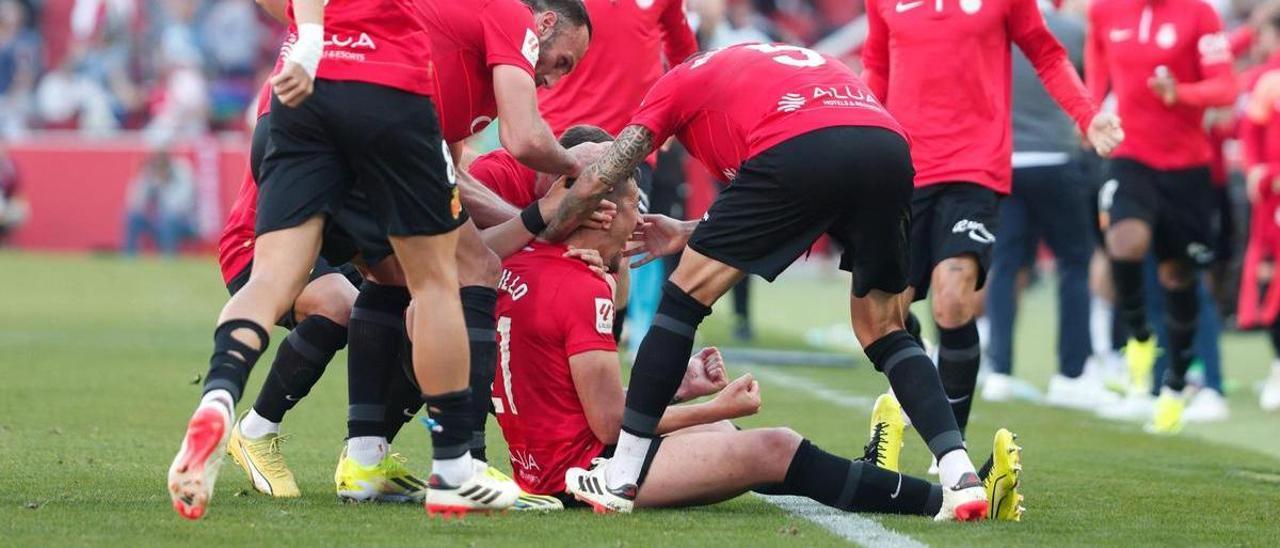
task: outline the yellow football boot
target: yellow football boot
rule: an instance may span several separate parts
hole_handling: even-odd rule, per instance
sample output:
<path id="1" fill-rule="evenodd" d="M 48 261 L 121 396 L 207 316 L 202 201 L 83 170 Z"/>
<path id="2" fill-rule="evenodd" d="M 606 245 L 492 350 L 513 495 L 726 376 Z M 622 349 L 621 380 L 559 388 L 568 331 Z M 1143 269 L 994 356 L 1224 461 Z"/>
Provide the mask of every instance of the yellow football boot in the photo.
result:
<path id="1" fill-rule="evenodd" d="M 1124 355 L 1129 370 L 1129 388 L 1130 394 L 1144 394 L 1149 393 L 1152 387 L 1152 374 L 1158 355 L 1158 351 L 1156 337 L 1152 334 L 1145 343 L 1134 338 L 1130 338 L 1125 346 Z"/>
<path id="2" fill-rule="evenodd" d="M 563 502 L 555 497 L 529 493 L 521 489 L 516 502 L 512 509 L 518 511 L 555 511 L 564 510 Z M 514 480 L 492 465 L 487 465 L 485 475 L 500 482 L 510 482 L 514 484 Z"/>
<path id="3" fill-rule="evenodd" d="M 874 464 L 878 467 L 895 472 L 900 471 L 899 460 L 904 441 L 903 436 L 905 424 L 901 407 L 895 396 L 891 394 L 882 394 L 876 400 L 873 407 L 869 438 L 862 461 Z"/>
<path id="4" fill-rule="evenodd" d="M 1184 425 L 1183 416 L 1187 403 L 1186 397 L 1182 393 L 1174 391 L 1166 387 L 1162 389 L 1160 394 L 1155 403 L 1154 410 L 1151 422 L 1147 424 L 1145 429 L 1149 433 L 1163 435 L 1171 435 L 1179 433 Z"/>
<path id="5" fill-rule="evenodd" d="M 987 514 L 989 520 L 1020 521 L 1025 509 L 1022 505 L 1025 499 L 1019 492 L 1021 467 L 1021 447 L 1015 443 L 1017 436 L 1006 429 L 1001 428 L 995 434 L 992 454 L 979 473 L 984 485 L 989 506 Z"/>
<path id="6" fill-rule="evenodd" d="M 280 498 L 295 498 L 301 496 L 293 474 L 285 463 L 280 447 L 287 437 L 272 432 L 258 439 L 247 438 L 242 432 L 239 421 L 232 430 L 227 447 L 227 451 L 237 465 L 245 471 L 255 490 L 270 496 Z"/>

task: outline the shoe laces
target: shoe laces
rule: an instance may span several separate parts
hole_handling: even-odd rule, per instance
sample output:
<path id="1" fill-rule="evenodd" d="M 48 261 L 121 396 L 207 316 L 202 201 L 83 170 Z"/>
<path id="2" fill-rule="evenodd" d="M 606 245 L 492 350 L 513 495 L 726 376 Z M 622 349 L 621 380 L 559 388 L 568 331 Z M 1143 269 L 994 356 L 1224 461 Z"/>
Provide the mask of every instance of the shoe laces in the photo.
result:
<path id="1" fill-rule="evenodd" d="M 397 477 L 409 474 L 407 467 L 407 458 L 399 453 L 391 453 L 384 458 L 383 465 L 384 470 L 388 477 Z"/>
<path id="2" fill-rule="evenodd" d="M 871 437 L 864 449 L 864 455 L 860 460 L 880 466 L 884 466 L 885 438 L 885 431 L 888 427 L 887 423 L 882 421 L 874 424 Z"/>
<path id="3" fill-rule="evenodd" d="M 265 450 L 260 453 L 262 461 L 261 465 L 266 471 L 274 473 L 282 473 L 288 471 L 283 458 L 281 448 L 284 443 L 290 437 L 287 435 L 278 435 L 270 439 L 266 445 Z"/>

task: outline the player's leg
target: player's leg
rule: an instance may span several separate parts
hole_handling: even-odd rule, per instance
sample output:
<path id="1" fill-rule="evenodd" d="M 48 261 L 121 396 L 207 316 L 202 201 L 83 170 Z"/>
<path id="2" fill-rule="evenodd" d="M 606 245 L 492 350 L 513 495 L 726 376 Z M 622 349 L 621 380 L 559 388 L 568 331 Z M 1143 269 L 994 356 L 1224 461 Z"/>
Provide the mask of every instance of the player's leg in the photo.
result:
<path id="1" fill-rule="evenodd" d="M 467 221 L 460 230 L 457 253 L 460 289 L 460 295 L 470 352 L 470 384 L 472 392 L 472 405 L 471 412 L 473 427 L 470 446 L 472 458 L 487 462 L 485 435 L 486 425 L 491 404 L 490 400 L 497 359 L 496 320 L 497 286 L 502 270 L 501 260 L 482 241 L 473 223 Z"/>
<path id="2" fill-rule="evenodd" d="M 826 505 L 846 511 L 934 516 L 942 506 L 942 486 L 830 454 L 788 428 L 764 428 L 740 431 L 700 432 L 664 438 L 654 457 L 647 480 L 638 495 L 636 504 L 643 507 L 664 507 L 709 504 L 729 499 L 762 485 L 769 485 L 771 493 L 804 496 Z"/>
<path id="3" fill-rule="evenodd" d="M 987 350 L 993 368 L 984 385 L 982 396 L 987 401 L 1005 401 L 1011 397 L 1010 381 L 1015 323 L 1018 302 L 1016 286 L 1020 271 L 1027 260 L 1026 253 L 1031 246 L 1032 232 L 1028 213 L 1030 196 L 1024 196 L 1024 187 L 1031 185 L 1036 178 L 1044 176 L 1045 168 L 1019 168 L 1014 170 L 1012 193 L 999 204 L 1001 237 L 994 243 L 992 269 L 986 293 L 986 313 L 989 323 Z"/>
<path id="4" fill-rule="evenodd" d="M 1110 180 L 1101 189 L 1099 198 L 1100 214 L 1106 227 L 1105 246 L 1111 262 L 1112 277 L 1115 289 L 1117 314 L 1129 333 L 1129 341 L 1124 349 L 1130 372 L 1130 396 L 1145 398 L 1151 387 L 1151 374 L 1156 358 L 1156 342 L 1147 317 L 1143 283 L 1143 264 L 1150 249 L 1158 204 L 1153 170 L 1139 163 L 1122 159 L 1112 161 Z"/>

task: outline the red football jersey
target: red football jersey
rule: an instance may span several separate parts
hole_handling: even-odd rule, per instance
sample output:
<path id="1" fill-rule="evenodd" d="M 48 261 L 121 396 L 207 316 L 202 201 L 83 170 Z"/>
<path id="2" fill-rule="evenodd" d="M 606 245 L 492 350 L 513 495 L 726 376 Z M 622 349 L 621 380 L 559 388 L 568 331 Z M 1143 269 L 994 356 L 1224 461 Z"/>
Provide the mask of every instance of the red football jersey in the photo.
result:
<path id="1" fill-rule="evenodd" d="M 256 215 L 257 186 L 250 169 L 246 168 L 242 183 L 237 196 L 233 203 L 219 240 L 219 262 L 224 282 L 228 283 L 248 266 L 253 259 Z M 261 118 L 270 112 L 270 100 L 272 92 L 269 81 L 261 88 L 257 101 L 257 118 Z M 281 68 L 278 62 L 277 67 L 272 73 L 273 75 Z"/>
<path id="2" fill-rule="evenodd" d="M 509 65 L 522 69 L 533 77 L 540 45 L 535 29 L 532 10 L 518 0 L 485 0 L 473 2 L 461 2 L 454 0 L 424 0 L 423 3 L 436 71 L 437 89 L 436 101 L 445 140 L 451 143 L 460 141 L 484 129 L 498 115 L 491 71 L 498 65 Z"/>
<path id="3" fill-rule="evenodd" d="M 675 66 L 697 51 L 696 39 L 685 17 L 683 0 L 585 0 L 593 28 L 590 47 L 576 67 L 553 87 L 540 90 L 539 107 L 543 117 L 557 135 L 576 124 L 592 124 L 615 134 L 625 126 L 649 89 L 662 74 L 664 52 L 670 66 Z"/>
<path id="4" fill-rule="evenodd" d="M 366 82 L 395 88 L 421 95 L 433 95 L 435 88 L 432 73 L 430 43 L 422 8 L 423 0 L 335 0 L 326 2 L 324 10 L 324 52 L 317 71 L 317 79 Z M 296 34 L 291 33 L 283 48 L 287 50 L 296 39 Z M 293 6 L 291 1 L 288 8 L 289 20 L 294 21 Z"/>
<path id="5" fill-rule="evenodd" d="M 1089 86 L 1095 98 L 1105 95 L 1109 84 L 1117 100 L 1118 114 L 1123 121 L 1126 138 L 1113 155 L 1138 161 L 1157 169 L 1179 169 L 1208 165 L 1212 156 L 1211 145 L 1203 124 L 1205 106 L 1231 104 L 1236 98 L 1229 41 L 1223 33 L 1221 21 L 1212 6 L 1200 0 L 1166 0 L 1158 2 L 1140 2 L 1132 0 L 1101 0 L 1090 7 L 1086 65 Z M 1148 81 L 1162 65 L 1178 82 L 1178 102 L 1167 107 L 1148 86 Z"/>
<path id="6" fill-rule="evenodd" d="M 1016 44 L 1036 68 L 1046 89 L 1084 131 L 1097 110 L 1062 46 L 1047 29 L 1035 0 L 867 0 L 868 35 L 862 51 L 865 78 L 871 89 L 911 136 L 917 187 L 946 182 L 973 182 L 1007 195 L 1010 189 L 1012 172 L 1011 87 L 1011 43 Z"/>
<path id="7" fill-rule="evenodd" d="M 779 44 L 749 44 L 708 51 L 672 69 L 653 86 L 629 124 L 647 127 L 655 136 L 653 141 L 656 147 L 673 134 L 712 172 L 732 182 L 742 162 L 787 139 L 818 129 L 837 126 L 876 126 L 903 133 L 901 128 L 851 70 L 837 59 L 801 47 Z"/>
<path id="8" fill-rule="evenodd" d="M 601 455 L 605 445 L 593 434 L 575 388 L 569 364 L 569 357 L 594 350 L 617 351 L 612 332 L 614 308 L 610 286 L 579 260 L 564 258 L 567 246 L 536 242 L 504 261 L 496 312 L 499 353 L 498 366 L 493 386 L 495 412 L 510 452 L 514 478 L 521 488 L 530 493 L 550 495 L 564 491 L 564 473 L 571 467 L 589 467 L 592 459 Z"/>
<path id="9" fill-rule="evenodd" d="M 468 170 L 471 176 L 513 206 L 522 209 L 535 202 L 539 197 L 535 195 L 538 173 L 517 161 L 507 150 L 500 148 L 482 155 L 473 160 Z"/>

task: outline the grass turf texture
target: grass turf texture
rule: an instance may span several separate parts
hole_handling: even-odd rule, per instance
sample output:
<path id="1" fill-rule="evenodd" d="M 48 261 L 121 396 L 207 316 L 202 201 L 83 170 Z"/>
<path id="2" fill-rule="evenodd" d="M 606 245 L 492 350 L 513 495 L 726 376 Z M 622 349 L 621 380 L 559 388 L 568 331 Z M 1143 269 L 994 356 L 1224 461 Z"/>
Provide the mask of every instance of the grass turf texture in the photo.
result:
<path id="1" fill-rule="evenodd" d="M 41 544 L 174 544 L 179 542 L 308 545 L 375 541 L 387 545 L 719 545 L 839 545 L 845 541 L 750 495 L 713 507 L 598 517 L 581 510 L 555 515 L 476 516 L 461 522 L 428 521 L 419 505 L 341 505 L 333 495 L 332 471 L 345 433 L 345 356 L 339 356 L 311 396 L 287 417 L 285 453 L 305 495 L 299 500 L 275 501 L 254 493 L 242 472 L 227 459 L 209 514 L 199 523 L 185 522 L 172 511 L 164 486 L 165 474 L 199 390 L 198 377 L 204 373 L 213 318 L 226 296 L 213 264 L 205 260 L 161 261 L 0 253 L 0 466 L 0 545 L 17 546 Z M 1280 527 L 1280 416 L 1260 413 L 1252 388 L 1272 358 L 1262 335 L 1225 336 L 1227 375 L 1239 388 L 1229 395 L 1235 420 L 1225 425 L 1192 426 L 1178 439 L 1159 439 L 1142 434 L 1138 425 L 1105 423 L 1085 414 L 1020 404 L 976 403 L 970 429 L 974 458 L 985 459 L 993 429 L 1004 424 L 1020 434 L 1025 451 L 1024 491 L 1029 512 L 1022 524 L 939 525 L 922 518 L 877 517 L 881 525 L 931 545 L 1274 545 Z M 742 422 L 746 426 L 789 425 L 831 451 L 857 457 L 865 440 L 868 409 L 842 407 L 766 379 L 780 375 L 851 397 L 875 397 L 886 381 L 862 362 L 856 370 L 729 365 L 732 372 L 761 371 L 765 405 L 761 415 Z M 756 284 L 756 325 L 764 346 L 800 347 L 807 328 L 847 322 L 847 281 L 840 278 L 784 279 L 775 285 Z M 1018 374 L 1043 386 L 1053 365 L 1051 293 L 1040 288 L 1026 295 L 1016 351 Z M 396 444 L 418 470 L 425 466 L 427 445 L 420 427 L 410 424 Z M 909 472 L 922 475 L 929 459 L 920 439 L 909 431 L 903 462 Z M 725 343 L 731 325 L 725 305 L 703 328 L 703 343 Z M 247 408 L 266 374 L 270 352 L 253 376 L 241 410 Z M 490 421 L 490 455 L 504 455 L 500 434 Z"/>

